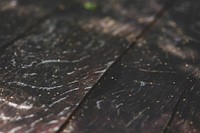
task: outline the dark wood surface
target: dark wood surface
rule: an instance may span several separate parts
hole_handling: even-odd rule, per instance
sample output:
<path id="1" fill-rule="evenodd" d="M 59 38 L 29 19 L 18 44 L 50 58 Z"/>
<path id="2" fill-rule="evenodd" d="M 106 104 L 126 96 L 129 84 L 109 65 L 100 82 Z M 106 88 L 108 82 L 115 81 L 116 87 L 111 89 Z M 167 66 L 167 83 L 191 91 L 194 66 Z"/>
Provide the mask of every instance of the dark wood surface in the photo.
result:
<path id="1" fill-rule="evenodd" d="M 77 107 L 87 93 L 98 81 L 104 73 L 113 63 L 127 48 L 130 40 L 134 40 L 135 37 L 139 35 L 145 25 L 152 21 L 151 17 L 163 6 L 155 1 L 153 1 L 152 7 L 148 8 L 145 1 L 136 1 L 135 4 L 138 4 L 145 11 L 140 13 L 141 15 L 134 17 L 134 14 L 128 16 L 136 19 L 127 18 L 128 12 L 133 13 L 138 14 L 139 10 L 132 10 L 132 8 L 118 7 L 120 2 L 109 3 L 110 6 L 103 7 L 105 1 L 99 4 L 98 10 L 94 12 L 88 11 L 82 8 L 81 3 L 61 12 L 54 14 L 44 22 L 37 26 L 14 42 L 15 43 L 1 53 L 0 72 L 0 97 L 1 115 L 0 128 L 2 132 L 39 132 L 43 131 L 50 132 L 56 132 L 60 127 Z M 121 9 L 127 10 L 124 14 L 113 16 L 118 13 Z M 116 9 L 111 5 L 116 4 Z M 125 4 L 130 3 L 128 0 Z M 110 14 L 111 10 L 114 13 Z"/>
<path id="2" fill-rule="evenodd" d="M 200 131 L 200 86 L 199 81 L 200 75 L 199 71 L 200 65 L 200 15 L 198 12 L 200 5 L 200 1 L 196 2 L 193 0 L 189 2 L 185 0 L 180 3 L 176 3 L 173 9 L 169 11 L 168 18 L 172 19 L 176 24 L 176 26 L 171 28 L 166 28 L 169 32 L 165 34 L 166 41 L 170 41 L 171 45 L 166 46 L 172 49 L 165 50 L 168 48 L 164 47 L 162 48 L 166 53 L 171 54 L 174 59 L 174 63 L 181 72 L 186 74 L 187 78 L 189 78 L 191 83 L 190 87 L 185 88 L 184 92 L 180 98 L 175 111 L 174 110 L 173 118 L 166 131 L 170 133 L 175 133 L 179 132 L 184 133 L 199 133 Z M 173 33 L 173 38 L 168 34 Z M 162 46 L 160 41 L 159 45 Z"/>
<path id="3" fill-rule="evenodd" d="M 88 98 L 81 107 L 74 115 L 71 120 L 66 129 L 66 132 L 73 128 L 72 132 L 90 132 L 94 131 L 99 133 L 106 132 L 115 132 L 119 133 L 124 132 L 147 133 L 145 132 L 157 133 L 163 131 L 167 123 L 170 119 L 176 103 L 180 97 L 183 89 L 190 87 L 189 81 L 169 63 L 168 59 L 158 51 L 152 50 L 148 47 L 142 46 L 136 46 L 128 52 L 128 54 L 121 59 L 107 74 L 99 83 L 95 88 Z"/>
<path id="4" fill-rule="evenodd" d="M 30 131 L 34 132 L 44 130 L 51 132 L 58 129 L 59 127 L 76 107 L 85 95 L 99 78 L 126 47 L 127 43 L 121 39 L 115 38 L 94 32 L 88 32 L 82 29 L 78 24 L 77 17 L 79 12 L 73 14 L 73 10 L 70 14 L 66 12 L 55 17 L 53 17 L 47 20 L 22 39 L 20 39 L 13 45 L 4 51 L 1 57 L 1 68 L 0 72 L 1 84 L 1 110 L 4 120 L 1 120 L 1 128 L 4 132 L 15 129 L 19 129 L 18 132 Z M 100 57 L 95 55 L 102 55 Z"/>
<path id="5" fill-rule="evenodd" d="M 95 1 L 97 7 L 95 11 L 83 9 L 84 1 L 54 1 L 48 2 L 44 0 L 38 1 L 29 0 L 27 1 L 4 0 L 0 2 L 0 30 L 0 45 L 1 49 L 0 58 L 0 132 L 20 133 L 23 132 L 64 132 L 68 133 L 85 132 L 114 132 L 157 133 L 162 132 L 177 133 L 200 132 L 199 103 L 199 55 L 200 51 L 199 47 L 200 17 L 198 11 L 200 4 L 194 0 L 190 1 L 185 0 L 176 2 L 169 0 L 153 0 L 149 1 L 141 0 L 109 0 Z"/>
<path id="6" fill-rule="evenodd" d="M 0 47 L 2 52 L 2 47 L 6 47 L 6 45 L 8 45 L 14 42 L 14 41 L 22 36 L 29 30 L 45 19 L 58 8 L 59 8 L 59 6 L 63 5 L 64 1 L 60 0 L 52 0 L 48 2 L 44 0 L 1 0 L 0 3 L 0 43 Z M 72 2 L 65 2 L 67 6 L 68 4 Z"/>
<path id="7" fill-rule="evenodd" d="M 199 93 L 199 67 L 200 55 L 199 26 L 200 18 L 198 13 L 198 8 L 200 7 L 200 3 L 192 1 L 178 1 L 167 13 L 140 42 L 138 42 L 136 46 L 130 49 L 128 53 L 110 69 L 104 77 L 94 89 L 83 103 L 81 107 L 74 114 L 68 122 L 64 132 L 103 132 L 111 132 L 158 133 L 162 132 L 177 133 L 196 133 L 200 132 L 199 103 L 200 98 Z"/>

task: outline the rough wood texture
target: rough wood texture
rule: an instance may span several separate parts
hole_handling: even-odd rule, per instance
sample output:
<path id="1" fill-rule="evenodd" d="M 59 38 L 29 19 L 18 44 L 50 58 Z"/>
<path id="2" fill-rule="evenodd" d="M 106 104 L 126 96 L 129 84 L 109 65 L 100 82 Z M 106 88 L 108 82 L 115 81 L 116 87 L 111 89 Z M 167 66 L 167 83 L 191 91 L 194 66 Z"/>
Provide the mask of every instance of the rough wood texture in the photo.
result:
<path id="1" fill-rule="evenodd" d="M 199 62 L 200 58 L 199 35 L 199 25 L 200 19 L 198 11 L 200 4 L 199 2 L 184 0 L 186 1 L 178 1 L 175 5 L 153 30 L 146 36 L 144 40 L 131 50 L 111 69 L 90 94 L 87 100 L 83 102 L 79 109 L 71 118 L 66 128 L 63 132 L 105 132 L 116 132 L 155 133 L 166 132 L 177 133 L 200 132 L 200 115 L 199 102 L 200 98 L 199 91 Z"/>
<path id="2" fill-rule="evenodd" d="M 168 59 L 180 73 L 184 74 L 187 79 L 191 82 L 188 87 L 182 87 L 182 94 L 178 101 L 174 110 L 171 118 L 166 127 L 165 132 L 174 133 L 186 133 L 190 132 L 192 133 L 196 133 L 200 132 L 200 126 L 199 103 L 200 98 L 199 93 L 199 70 L 200 64 L 199 66 L 200 56 L 200 41 L 199 37 L 200 33 L 200 16 L 198 13 L 200 2 L 190 1 L 185 0 L 181 2 L 178 1 L 174 6 L 163 19 L 158 26 L 152 32 L 152 36 L 148 36 L 148 40 L 155 40 L 153 41 L 149 41 L 149 44 L 153 45 L 152 49 L 157 49 L 163 52 Z M 187 82 L 183 85 L 187 86 Z"/>
<path id="3" fill-rule="evenodd" d="M 183 73 L 186 73 L 188 78 L 191 80 L 191 87 L 185 88 L 183 95 L 180 98 L 173 116 L 170 124 L 169 122 L 169 129 L 165 132 L 174 133 L 200 133 L 200 109 L 199 105 L 200 99 L 200 80 L 199 82 L 200 74 L 199 70 L 200 66 L 200 16 L 199 12 L 200 2 L 195 0 L 189 1 L 185 0 L 181 2 L 177 2 L 173 9 L 171 10 L 166 18 L 174 21 L 168 22 L 168 26 L 166 26 L 166 31 L 159 35 L 165 38 L 162 42 L 171 42 L 169 43 L 165 43 L 162 48 L 161 41 L 159 41 L 159 48 L 170 55 L 169 60 L 173 58 L 177 68 Z M 170 29 L 169 26 L 171 23 L 172 27 Z"/>
<path id="4" fill-rule="evenodd" d="M 51 0 L 51 1 L 47 3 L 47 1 L 43 0 L 1 0 L 0 3 L 0 47 L 2 50 L 2 47 L 8 44 L 13 42 L 13 41 L 21 36 L 29 29 L 35 25 L 47 15 L 57 8 L 57 6 L 58 6 L 62 3 L 61 0 Z"/>
<path id="5" fill-rule="evenodd" d="M 101 133 L 102 132 L 119 132 L 152 133 L 157 133 L 162 132 L 166 125 L 170 119 L 176 103 L 181 95 L 184 88 L 190 88 L 189 80 L 178 71 L 169 63 L 167 58 L 162 54 L 159 51 L 153 50 L 148 47 L 141 46 L 137 46 L 129 52 L 121 61 L 116 64 L 98 85 L 95 90 L 91 93 L 89 97 L 77 112 L 72 118 L 73 118 L 67 126 L 66 130 L 63 132 L 91 132 L 93 131 Z"/>
<path id="6" fill-rule="evenodd" d="M 141 0 L 108 0 L 97 1 L 97 7 L 96 11 L 87 11 L 82 8 L 81 2 L 64 11 L 45 17 L 48 14 L 58 5 L 62 10 L 70 2 L 65 2 L 66 5 L 60 5 L 60 1 L 54 1 L 50 2 L 38 0 L 34 1 L 30 0 L 0 0 L 0 42 L 0 47 L 14 43 L 5 50 L 1 49 L 0 64 L 0 132 L 53 132 L 57 131 L 77 133 L 78 132 L 115 132 L 158 133 L 162 132 L 171 133 L 196 133 L 200 132 L 200 109 L 198 105 L 200 101 L 199 78 L 200 44 L 200 15 L 198 12 L 200 6 L 200 2 L 184 0 L 175 4 L 149 34 L 148 34 L 126 53 L 124 53 L 131 42 L 135 40 L 144 28 L 147 25 L 157 18 L 152 17 L 161 8 L 164 2 L 160 0 L 153 0 L 149 1 Z M 46 20 L 39 25 L 39 21 L 44 18 Z"/>
<path id="7" fill-rule="evenodd" d="M 135 40 L 140 33 L 142 27 L 143 30 L 149 23 L 155 19 L 155 13 L 157 13 L 162 7 L 165 2 L 170 0 L 161 1 L 159 0 L 143 1 L 145 0 L 108 0 L 95 0 L 98 6 L 97 10 L 98 8 L 99 15 L 95 15 L 90 17 L 89 19 L 87 18 L 82 22 L 83 26 L 84 29 L 88 29 L 103 33 L 108 35 L 121 37 L 126 39 L 131 42 Z"/>
<path id="8" fill-rule="evenodd" d="M 127 20 L 123 20 L 126 16 L 121 15 L 116 19 L 114 19 L 106 12 L 104 7 L 100 7 L 97 11 L 92 13 L 83 9 L 80 7 L 73 7 L 65 12 L 56 14 L 52 17 L 30 32 L 25 36 L 17 41 L 10 47 L 5 50 L 0 58 L 0 116 L 0 131 L 3 132 L 42 132 L 40 131 L 52 132 L 56 131 L 76 108 L 82 100 L 86 94 L 102 75 L 127 47 L 128 43 L 123 39 L 125 35 L 132 34 L 132 37 L 138 35 L 145 24 L 149 22 L 148 17 L 154 15 L 156 11 L 162 7 L 159 3 L 153 1 L 155 8 L 149 8 L 148 12 L 141 13 L 143 20 L 139 22 L 139 18 Z M 142 9 L 147 10 L 145 5 L 146 1 L 138 1 L 135 3 L 141 3 L 141 8 L 134 12 L 138 12 Z M 120 17 L 123 21 L 120 23 Z M 131 24 L 133 20 L 136 23 Z M 93 29 L 94 25 L 96 29 Z M 125 25 L 125 27 L 120 26 Z"/>
<path id="9" fill-rule="evenodd" d="M 43 130 L 46 130 L 50 132 L 57 129 L 67 117 L 70 113 L 78 104 L 81 99 L 98 79 L 100 76 L 112 63 L 125 48 L 124 42 L 118 39 L 92 32 L 88 33 L 80 28 L 74 17 L 67 15 L 51 18 L 44 23 L 37 30 L 26 37 L 15 42 L 15 45 L 6 50 L 1 57 L 1 68 L 0 72 L 1 86 L 1 130 L 5 132 L 18 129 L 18 132 L 22 132 L 26 130 L 39 132 Z M 101 58 L 97 55 L 101 55 Z"/>

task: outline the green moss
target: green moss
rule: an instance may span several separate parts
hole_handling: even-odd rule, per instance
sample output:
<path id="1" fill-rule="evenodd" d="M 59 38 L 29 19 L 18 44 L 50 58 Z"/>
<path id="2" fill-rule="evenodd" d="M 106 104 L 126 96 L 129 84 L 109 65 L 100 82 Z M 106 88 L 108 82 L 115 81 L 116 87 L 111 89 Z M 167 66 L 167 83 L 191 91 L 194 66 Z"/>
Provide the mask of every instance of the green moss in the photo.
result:
<path id="1" fill-rule="evenodd" d="M 92 10 L 92 11 L 96 10 L 97 6 L 97 4 L 93 2 L 85 2 L 84 4 L 84 8 L 88 10 Z"/>

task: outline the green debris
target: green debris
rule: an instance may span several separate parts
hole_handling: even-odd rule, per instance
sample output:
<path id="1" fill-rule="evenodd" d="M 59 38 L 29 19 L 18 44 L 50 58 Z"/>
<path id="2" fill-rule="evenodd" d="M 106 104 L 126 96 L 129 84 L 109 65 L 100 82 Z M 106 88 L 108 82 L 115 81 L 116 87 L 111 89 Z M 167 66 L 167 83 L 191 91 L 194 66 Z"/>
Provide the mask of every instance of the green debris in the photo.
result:
<path id="1" fill-rule="evenodd" d="M 93 2 L 85 2 L 84 4 L 84 8 L 88 10 L 92 10 L 92 11 L 96 10 L 97 6 L 97 4 Z"/>

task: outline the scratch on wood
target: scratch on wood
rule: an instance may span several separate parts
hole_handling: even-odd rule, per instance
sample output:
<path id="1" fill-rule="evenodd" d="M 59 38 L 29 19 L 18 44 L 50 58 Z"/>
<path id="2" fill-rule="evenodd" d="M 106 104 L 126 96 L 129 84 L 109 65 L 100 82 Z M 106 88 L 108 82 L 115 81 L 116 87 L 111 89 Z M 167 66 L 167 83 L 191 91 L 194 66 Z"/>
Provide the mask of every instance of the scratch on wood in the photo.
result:
<path id="1" fill-rule="evenodd" d="M 35 86 L 21 82 L 15 81 L 11 82 L 8 82 L 9 85 L 13 85 L 12 84 L 23 87 L 29 87 L 33 89 L 35 89 L 48 90 L 57 89 L 63 87 L 63 85 L 50 87 L 47 87 Z"/>
<path id="2" fill-rule="evenodd" d="M 136 120 L 140 117 L 141 117 L 141 115 L 148 109 L 145 109 L 143 110 L 136 115 L 134 113 L 133 118 L 124 126 L 128 127 Z"/>

